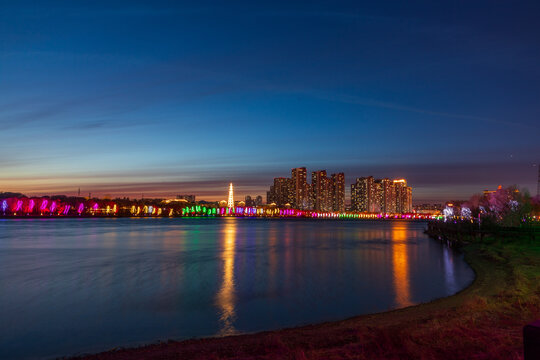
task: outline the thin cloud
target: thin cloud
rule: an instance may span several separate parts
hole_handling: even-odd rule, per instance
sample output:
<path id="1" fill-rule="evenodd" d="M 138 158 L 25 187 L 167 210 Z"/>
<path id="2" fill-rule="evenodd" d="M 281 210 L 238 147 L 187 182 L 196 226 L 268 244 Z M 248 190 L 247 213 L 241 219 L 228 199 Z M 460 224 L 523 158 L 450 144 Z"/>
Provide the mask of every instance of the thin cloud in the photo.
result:
<path id="1" fill-rule="evenodd" d="M 411 107 L 393 103 L 367 99 L 349 95 L 311 94 L 320 99 L 343 103 L 363 105 L 365 106 L 383 108 L 429 115 L 431 116 L 451 118 L 457 119 L 478 121 L 515 127 L 515 126 L 519 126 L 523 128 L 533 129 L 534 127 L 512 121 L 507 121 L 493 118 L 470 115 L 435 111 L 426 109 Z"/>

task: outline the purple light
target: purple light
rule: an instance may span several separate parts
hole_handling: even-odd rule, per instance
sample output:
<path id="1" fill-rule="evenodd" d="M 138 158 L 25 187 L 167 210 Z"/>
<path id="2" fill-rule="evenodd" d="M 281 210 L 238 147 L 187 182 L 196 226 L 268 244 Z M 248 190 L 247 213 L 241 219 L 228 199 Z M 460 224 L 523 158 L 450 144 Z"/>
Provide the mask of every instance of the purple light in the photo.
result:
<path id="1" fill-rule="evenodd" d="M 3 200 L 2 204 L 2 208 L 3 212 L 5 212 L 8 206 L 7 201 L 5 200 Z"/>

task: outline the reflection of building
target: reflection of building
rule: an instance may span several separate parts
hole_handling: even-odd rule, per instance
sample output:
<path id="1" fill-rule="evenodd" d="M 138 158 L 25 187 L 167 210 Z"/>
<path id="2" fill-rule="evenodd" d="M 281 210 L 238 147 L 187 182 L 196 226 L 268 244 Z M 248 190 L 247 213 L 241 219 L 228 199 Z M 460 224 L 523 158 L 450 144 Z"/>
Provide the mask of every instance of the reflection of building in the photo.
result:
<path id="1" fill-rule="evenodd" d="M 196 196 L 194 195 L 188 195 L 184 194 L 182 195 L 178 195 L 177 194 L 176 199 L 180 199 L 185 200 L 189 202 L 194 203 L 196 200 Z"/>
<path id="2" fill-rule="evenodd" d="M 403 224 L 393 222 L 391 231 L 392 243 L 391 249 L 392 253 L 393 278 L 395 293 L 395 301 L 398 307 L 404 307 L 412 305 L 410 290 L 410 278 L 408 258 L 407 231 Z"/>

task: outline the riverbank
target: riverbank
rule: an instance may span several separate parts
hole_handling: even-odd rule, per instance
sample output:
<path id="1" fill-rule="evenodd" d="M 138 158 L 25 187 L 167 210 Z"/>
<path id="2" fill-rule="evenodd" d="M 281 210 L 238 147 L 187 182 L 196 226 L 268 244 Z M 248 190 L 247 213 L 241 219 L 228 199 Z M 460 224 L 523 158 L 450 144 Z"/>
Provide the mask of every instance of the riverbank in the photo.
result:
<path id="1" fill-rule="evenodd" d="M 473 240 L 460 238 L 460 248 L 477 275 L 473 284 L 456 295 L 428 303 L 383 313 L 361 316 L 345 320 L 282 330 L 219 338 L 210 338 L 152 344 L 138 348 L 114 350 L 84 357 L 84 359 L 227 359 L 367 359 L 380 358 L 403 359 L 454 359 L 458 358 L 493 359 L 518 359 L 522 357 L 522 329 L 523 325 L 540 317 L 540 244 L 534 237 L 518 236 L 513 238 L 491 235 Z"/>

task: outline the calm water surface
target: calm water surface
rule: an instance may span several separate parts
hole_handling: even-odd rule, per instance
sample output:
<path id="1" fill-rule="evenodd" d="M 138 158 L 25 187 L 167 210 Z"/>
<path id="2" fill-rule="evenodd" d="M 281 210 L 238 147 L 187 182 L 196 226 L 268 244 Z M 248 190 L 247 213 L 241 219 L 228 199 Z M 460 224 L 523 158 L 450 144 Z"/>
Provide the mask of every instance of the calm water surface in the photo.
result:
<path id="1" fill-rule="evenodd" d="M 44 358 L 100 351 L 119 346 L 126 346 L 163 340 L 250 332 L 346 318 L 355 315 L 402 307 L 450 295 L 467 286 L 473 280 L 473 273 L 460 256 L 423 234 L 425 223 L 401 221 L 347 221 L 236 219 L 56 219 L 0 220 L 0 358 Z"/>

